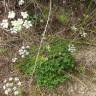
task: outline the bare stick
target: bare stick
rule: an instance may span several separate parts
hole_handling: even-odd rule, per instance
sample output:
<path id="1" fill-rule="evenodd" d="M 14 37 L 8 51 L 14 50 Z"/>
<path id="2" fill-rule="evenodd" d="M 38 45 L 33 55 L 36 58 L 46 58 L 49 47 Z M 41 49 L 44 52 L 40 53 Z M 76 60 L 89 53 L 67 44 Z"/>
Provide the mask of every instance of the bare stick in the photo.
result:
<path id="1" fill-rule="evenodd" d="M 42 36 L 38 50 L 35 61 L 33 70 L 32 75 L 30 79 L 29 85 L 29 89 L 31 89 L 31 88 L 32 78 L 36 69 L 37 65 L 38 58 L 40 53 L 41 48 L 45 37 L 46 31 L 47 33 L 47 28 L 50 20 L 52 8 L 52 1 L 50 0 L 50 6 L 49 13 L 46 25 L 44 30 Z M 31 90 L 29 92 L 30 96 L 31 96 Z"/>

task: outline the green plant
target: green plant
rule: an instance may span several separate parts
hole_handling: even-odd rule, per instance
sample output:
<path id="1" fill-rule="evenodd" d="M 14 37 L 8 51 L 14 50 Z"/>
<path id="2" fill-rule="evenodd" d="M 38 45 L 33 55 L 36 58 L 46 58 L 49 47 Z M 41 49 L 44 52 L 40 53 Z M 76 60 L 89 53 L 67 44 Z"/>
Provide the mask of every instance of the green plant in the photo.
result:
<path id="1" fill-rule="evenodd" d="M 29 56 L 27 56 L 24 60 L 20 60 L 18 63 L 18 68 L 19 66 L 20 71 L 26 75 L 31 75 L 32 73 L 32 71 L 35 59 Z"/>
<path id="2" fill-rule="evenodd" d="M 28 56 L 27 57 L 23 59 L 18 61 L 16 65 L 17 69 L 18 67 L 22 73 L 26 75 L 32 75 L 34 65 L 35 59 L 36 57 L 31 55 L 30 57 L 30 55 Z M 47 59 L 42 56 L 39 56 L 38 64 L 39 62 L 39 64 L 45 61 Z"/>
<path id="3" fill-rule="evenodd" d="M 75 63 L 74 59 L 68 51 L 67 49 L 66 42 L 64 42 L 61 40 L 58 41 L 58 39 L 54 44 L 50 45 L 51 48 L 48 54 L 48 60 L 44 61 L 46 62 L 40 63 L 37 67 L 36 74 L 37 84 L 42 87 L 48 87 L 49 89 L 52 88 L 56 87 L 57 85 L 63 82 L 69 78 L 67 74 L 64 72 L 69 72 L 75 67 Z"/>
<path id="4" fill-rule="evenodd" d="M 55 38 L 55 40 L 54 38 L 50 44 L 46 43 L 44 45 L 41 50 L 40 55 L 39 55 L 37 64 L 36 69 L 34 75 L 36 78 L 37 84 L 42 87 L 46 87 L 50 89 L 55 87 L 59 84 L 62 83 L 69 78 L 67 74 L 65 73 L 68 72 L 69 72 L 73 70 L 75 66 L 75 62 L 74 58 L 73 58 L 68 50 L 67 44 L 69 43 L 66 41 L 65 41 Z M 36 57 L 37 56 L 31 56 L 31 54 L 28 56 L 23 60 L 19 61 L 18 65 L 20 69 L 24 74 L 28 75 L 32 75 L 34 64 Z"/>

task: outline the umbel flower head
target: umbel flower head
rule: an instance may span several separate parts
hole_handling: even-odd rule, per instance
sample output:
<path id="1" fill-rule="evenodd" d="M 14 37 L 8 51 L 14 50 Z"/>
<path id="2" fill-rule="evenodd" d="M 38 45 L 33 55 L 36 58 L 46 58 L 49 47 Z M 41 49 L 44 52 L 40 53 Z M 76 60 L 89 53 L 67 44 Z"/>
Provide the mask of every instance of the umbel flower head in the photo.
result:
<path id="1" fill-rule="evenodd" d="M 12 26 L 17 27 L 18 27 L 23 24 L 23 20 L 19 18 L 19 19 L 12 21 L 11 22 Z"/>
<path id="2" fill-rule="evenodd" d="M 11 33 L 18 33 L 16 32 L 21 31 L 23 22 L 23 19 L 18 18 L 20 19 L 12 21 L 11 22 L 12 26 L 14 26 L 10 29 L 11 31 Z"/>
<path id="3" fill-rule="evenodd" d="M 19 0 L 19 5 L 23 5 L 24 4 L 24 0 Z"/>
<path id="4" fill-rule="evenodd" d="M 30 47 L 28 46 L 22 46 L 19 50 L 19 55 L 23 58 L 27 55 L 29 55 L 29 52 L 26 50 Z"/>
<path id="5" fill-rule="evenodd" d="M 28 13 L 26 12 L 21 12 L 21 17 L 22 15 L 23 19 L 26 19 L 28 17 Z"/>
<path id="6" fill-rule="evenodd" d="M 76 47 L 72 44 L 69 44 L 68 47 L 68 51 L 72 53 L 76 51 Z"/>
<path id="7" fill-rule="evenodd" d="M 3 85 L 4 92 L 6 95 L 10 95 L 11 94 L 12 96 L 14 96 L 14 95 L 16 96 L 19 95 L 19 89 L 21 85 L 21 83 L 18 77 L 10 77 L 8 79 L 6 79 L 3 81 L 4 85 Z M 12 94 L 13 94 L 13 95 Z"/>
<path id="8" fill-rule="evenodd" d="M 12 58 L 12 62 L 15 63 L 18 58 L 14 57 L 16 58 Z"/>
<path id="9" fill-rule="evenodd" d="M 32 25 L 31 21 L 25 20 L 23 24 L 23 28 L 24 27 L 27 29 L 31 27 Z"/>
<path id="10" fill-rule="evenodd" d="M 9 26 L 8 21 L 7 19 L 3 19 L 1 23 L 0 24 L 1 27 L 4 28 L 8 28 L 8 24 Z"/>
<path id="11" fill-rule="evenodd" d="M 87 34 L 82 26 L 80 29 L 80 36 L 85 38 L 87 35 Z"/>
<path id="12" fill-rule="evenodd" d="M 26 28 L 27 29 L 31 27 L 32 26 L 32 22 L 28 20 L 27 21 L 28 15 L 29 14 L 25 11 L 26 12 L 21 12 L 21 14 L 22 18 L 19 18 L 15 19 L 16 15 L 15 11 L 11 10 L 13 11 L 9 11 L 7 17 L 7 19 L 3 19 L 0 24 L 0 28 L 5 29 L 7 31 L 8 31 L 13 34 L 15 33 L 15 34 L 21 31 L 23 29 L 21 28 Z M 20 5 L 24 4 L 24 0 L 19 0 L 18 4 Z"/>
<path id="13" fill-rule="evenodd" d="M 13 11 L 9 11 L 8 14 L 8 18 L 13 19 L 15 16 L 15 12 Z"/>
<path id="14" fill-rule="evenodd" d="M 74 24 L 71 28 L 71 30 L 76 32 L 77 30 L 76 26 Z"/>

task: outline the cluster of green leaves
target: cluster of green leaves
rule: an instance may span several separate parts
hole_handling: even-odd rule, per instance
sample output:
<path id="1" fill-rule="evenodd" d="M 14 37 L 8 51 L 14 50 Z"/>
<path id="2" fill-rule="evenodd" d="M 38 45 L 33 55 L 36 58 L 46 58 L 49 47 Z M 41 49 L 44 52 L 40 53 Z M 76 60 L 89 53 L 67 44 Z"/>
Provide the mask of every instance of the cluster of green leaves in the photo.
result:
<path id="1" fill-rule="evenodd" d="M 16 66 L 17 67 L 18 67 L 23 74 L 31 76 L 34 68 L 34 64 L 36 59 L 36 57 L 31 55 L 30 57 L 30 55 L 28 56 L 22 60 L 19 60 Z M 38 60 L 37 64 L 38 63 L 37 65 L 45 61 L 47 59 L 42 56 L 39 56 Z"/>
<path id="2" fill-rule="evenodd" d="M 41 50 L 40 56 L 39 56 L 35 72 L 35 74 L 34 74 L 36 78 L 37 84 L 42 87 L 46 87 L 50 89 L 55 87 L 59 84 L 62 83 L 69 78 L 67 74 L 65 73 L 68 72 L 69 72 L 73 70 L 75 66 L 75 61 L 73 57 L 71 55 L 69 51 L 68 53 L 67 42 L 62 40 L 56 40 L 55 38 L 55 42 L 53 39 L 52 43 L 48 44 L 44 44 L 43 48 Z M 30 56 L 28 56 L 18 64 L 19 66 L 19 67 L 23 73 L 30 75 L 32 74 L 35 60 L 36 57 L 34 56 L 28 55 Z"/>
<path id="3" fill-rule="evenodd" d="M 50 50 L 48 52 L 48 60 L 46 60 L 46 61 L 42 63 L 37 66 L 36 75 L 37 82 L 39 86 L 46 87 L 50 89 L 50 88 L 54 88 L 55 87 L 59 84 L 62 83 L 69 78 L 67 74 L 65 73 L 68 72 L 72 71 L 73 68 L 74 70 L 75 65 L 75 61 L 74 59 L 68 51 L 67 45 L 65 41 L 59 40 L 58 39 L 55 43 L 50 45 Z"/>

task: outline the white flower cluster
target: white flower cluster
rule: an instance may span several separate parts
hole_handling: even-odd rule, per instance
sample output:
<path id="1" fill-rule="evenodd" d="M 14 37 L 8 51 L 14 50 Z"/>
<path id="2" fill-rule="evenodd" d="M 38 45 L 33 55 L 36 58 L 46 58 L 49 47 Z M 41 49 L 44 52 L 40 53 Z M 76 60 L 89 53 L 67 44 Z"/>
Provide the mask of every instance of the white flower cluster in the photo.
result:
<path id="1" fill-rule="evenodd" d="M 28 16 L 29 16 L 27 12 L 21 12 L 21 14 L 22 18 L 15 19 L 16 15 L 15 11 L 9 11 L 8 14 L 8 19 L 3 19 L 1 23 L 0 22 L 0 26 L 1 28 L 9 30 L 11 33 L 16 33 L 22 30 L 23 27 L 27 29 L 31 27 L 32 25 L 31 21 L 27 20 Z M 24 0 L 20 0 L 19 3 L 19 5 L 22 5 L 24 2 Z M 10 26 L 10 24 L 11 24 L 11 25 Z"/>
<path id="2" fill-rule="evenodd" d="M 1 26 L 4 28 L 8 28 L 8 20 L 7 19 L 3 19 L 1 24 L 0 25 Z"/>
<path id="3" fill-rule="evenodd" d="M 26 46 L 22 46 L 19 50 L 19 55 L 23 58 L 27 55 L 29 55 L 29 52 L 26 50 L 30 47 L 28 46 L 24 47 Z"/>
<path id="4" fill-rule="evenodd" d="M 71 30 L 75 32 L 78 31 L 80 32 L 80 36 L 85 38 L 87 35 L 87 34 L 84 30 L 84 28 L 80 28 L 80 30 L 77 29 L 75 25 L 74 24 L 71 28 Z"/>
<path id="5" fill-rule="evenodd" d="M 27 55 L 29 55 L 29 53 L 27 49 L 31 48 L 29 47 L 31 46 L 23 46 L 18 50 L 20 51 L 18 51 L 20 56 L 23 58 Z M 17 57 L 13 57 L 15 58 L 12 58 L 12 62 L 15 63 L 16 62 L 18 58 Z"/>
<path id="6" fill-rule="evenodd" d="M 84 31 L 80 32 L 81 37 L 84 37 L 84 39 L 87 35 L 88 34 Z"/>
<path id="7" fill-rule="evenodd" d="M 68 47 L 68 51 L 72 53 L 76 51 L 76 47 L 72 44 L 69 44 Z"/>
<path id="8" fill-rule="evenodd" d="M 23 5 L 24 4 L 24 0 L 19 0 L 19 5 Z"/>
<path id="9" fill-rule="evenodd" d="M 8 18 L 11 19 L 15 18 L 15 14 L 16 15 L 14 11 L 9 11 L 8 14 Z"/>
<path id="10" fill-rule="evenodd" d="M 76 32 L 77 30 L 76 26 L 74 24 L 71 28 L 71 30 Z"/>
<path id="11" fill-rule="evenodd" d="M 21 85 L 21 83 L 18 77 L 9 77 L 9 78 L 4 80 L 3 83 L 4 83 L 3 88 L 6 95 L 13 94 L 15 95 L 15 96 L 19 94 L 19 89 Z M 14 95 L 12 95 L 12 96 L 13 96 Z"/>
<path id="12" fill-rule="evenodd" d="M 16 58 L 12 58 L 12 62 L 15 63 L 18 58 L 14 57 Z"/>

